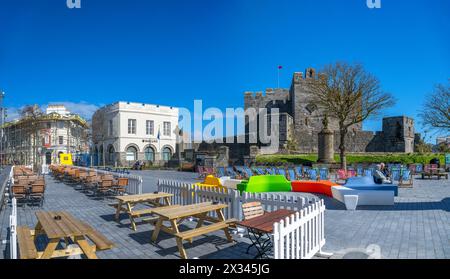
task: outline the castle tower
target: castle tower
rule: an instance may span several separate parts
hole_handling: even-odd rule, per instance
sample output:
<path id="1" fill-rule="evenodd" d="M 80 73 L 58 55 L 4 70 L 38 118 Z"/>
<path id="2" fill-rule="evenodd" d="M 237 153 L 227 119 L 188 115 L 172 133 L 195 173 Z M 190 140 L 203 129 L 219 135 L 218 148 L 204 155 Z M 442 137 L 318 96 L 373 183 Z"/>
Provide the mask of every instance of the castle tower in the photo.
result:
<path id="1" fill-rule="evenodd" d="M 383 132 L 384 152 L 399 152 L 410 153 L 414 152 L 414 137 L 415 139 L 414 121 L 413 119 L 405 116 L 400 116 L 396 117 L 391 117 L 383 118 Z"/>

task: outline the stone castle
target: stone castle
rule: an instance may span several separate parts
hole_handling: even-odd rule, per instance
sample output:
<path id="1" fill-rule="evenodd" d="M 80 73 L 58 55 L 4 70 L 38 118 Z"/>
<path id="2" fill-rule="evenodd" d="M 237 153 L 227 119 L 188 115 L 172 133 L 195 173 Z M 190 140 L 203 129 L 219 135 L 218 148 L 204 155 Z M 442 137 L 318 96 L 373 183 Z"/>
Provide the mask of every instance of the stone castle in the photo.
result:
<path id="1" fill-rule="evenodd" d="M 306 70 L 306 74 L 299 72 L 294 73 L 291 85 L 289 89 L 267 89 L 265 93 L 261 92 L 244 92 L 244 103 L 245 109 L 250 108 L 267 108 L 269 112 L 271 108 L 278 108 L 280 115 L 279 127 L 280 149 L 286 149 L 289 141 L 295 145 L 295 150 L 301 153 L 316 153 L 318 150 L 318 133 L 323 129 L 323 118 L 324 112 L 316 106 L 312 100 L 311 83 L 315 81 L 318 77 L 314 69 L 310 68 Z M 354 125 L 350 128 L 346 141 L 346 148 L 348 152 L 395 152 L 410 153 L 414 152 L 414 142 L 415 136 L 413 119 L 405 116 L 384 118 L 382 131 L 375 132 L 369 131 L 363 131 L 361 123 Z M 337 153 L 339 145 L 339 133 L 337 120 L 330 118 L 328 122 L 328 128 L 334 132 L 335 150 Z"/>

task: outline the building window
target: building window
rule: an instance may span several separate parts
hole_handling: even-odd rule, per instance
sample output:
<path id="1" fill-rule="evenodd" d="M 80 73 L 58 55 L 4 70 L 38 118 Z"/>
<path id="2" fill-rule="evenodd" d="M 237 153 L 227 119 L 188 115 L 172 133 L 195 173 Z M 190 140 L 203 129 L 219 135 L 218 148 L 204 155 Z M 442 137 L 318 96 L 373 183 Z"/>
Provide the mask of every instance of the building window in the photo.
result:
<path id="1" fill-rule="evenodd" d="M 59 129 L 64 129 L 65 125 L 64 121 L 58 121 L 57 124 Z"/>
<path id="2" fill-rule="evenodd" d="M 136 119 L 128 119 L 128 134 L 136 134 Z"/>
<path id="3" fill-rule="evenodd" d="M 109 132 L 109 136 L 112 136 L 113 134 L 113 120 L 109 120 L 109 126 L 108 130 Z"/>
<path id="4" fill-rule="evenodd" d="M 172 155 L 171 149 L 167 147 L 166 146 L 163 150 L 163 160 L 167 162 L 168 161 L 171 159 Z"/>
<path id="5" fill-rule="evenodd" d="M 64 137 L 63 136 L 59 136 L 58 139 L 59 145 L 63 145 L 64 143 Z"/>
<path id="6" fill-rule="evenodd" d="M 164 122 L 163 125 L 163 135 L 166 136 L 170 136 L 171 132 L 171 123 L 169 122 Z"/>
<path id="7" fill-rule="evenodd" d="M 126 153 L 126 160 L 129 161 L 136 161 L 137 159 L 137 149 L 135 147 L 131 146 L 127 148 Z"/>
<path id="8" fill-rule="evenodd" d="M 154 154 L 155 153 L 153 148 L 151 147 L 147 147 L 144 152 L 145 158 L 146 161 L 153 162 L 155 157 Z"/>
<path id="9" fill-rule="evenodd" d="M 146 123 L 146 134 L 149 135 L 154 135 L 154 121 L 152 120 L 147 120 Z"/>

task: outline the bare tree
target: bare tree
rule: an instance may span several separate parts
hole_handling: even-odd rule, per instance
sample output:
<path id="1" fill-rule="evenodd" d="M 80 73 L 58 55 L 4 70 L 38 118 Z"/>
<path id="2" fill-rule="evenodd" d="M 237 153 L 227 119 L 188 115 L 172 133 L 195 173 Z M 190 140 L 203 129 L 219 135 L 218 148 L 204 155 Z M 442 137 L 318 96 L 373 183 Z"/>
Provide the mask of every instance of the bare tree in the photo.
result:
<path id="1" fill-rule="evenodd" d="M 39 123 L 40 118 L 42 117 L 43 113 L 38 105 L 30 105 L 24 107 L 21 111 L 21 116 L 24 121 L 25 128 L 29 131 L 30 135 L 33 135 L 31 144 L 32 146 L 32 153 L 33 151 L 32 157 L 33 163 L 36 167 L 39 163 L 38 160 L 40 159 L 37 148 L 38 138 L 38 132 L 40 128 Z"/>
<path id="2" fill-rule="evenodd" d="M 340 141 L 339 149 L 340 151 L 341 167 L 346 170 L 346 156 L 345 139 L 351 126 L 362 122 L 367 119 L 378 115 L 382 110 L 395 104 L 395 99 L 390 93 L 384 92 L 381 88 L 380 81 L 374 76 L 366 71 L 363 66 L 359 64 L 351 65 L 340 62 L 325 66 L 320 72 L 319 79 L 311 83 L 315 102 L 328 116 L 336 119 L 339 125 Z"/>
<path id="3" fill-rule="evenodd" d="M 443 130 L 450 131 L 450 81 L 447 85 L 441 84 L 436 85 L 433 92 L 427 96 L 422 112 L 420 114 L 421 119 L 422 117 L 422 122 L 425 127 L 430 128 L 434 130 Z"/>

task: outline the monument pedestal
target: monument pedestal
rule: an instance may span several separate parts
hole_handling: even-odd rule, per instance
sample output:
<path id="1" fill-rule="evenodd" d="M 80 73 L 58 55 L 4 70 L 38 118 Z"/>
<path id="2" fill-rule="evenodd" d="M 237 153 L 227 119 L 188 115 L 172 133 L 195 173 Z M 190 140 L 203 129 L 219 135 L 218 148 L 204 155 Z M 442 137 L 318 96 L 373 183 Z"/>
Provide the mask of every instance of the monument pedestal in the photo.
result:
<path id="1" fill-rule="evenodd" d="M 316 162 L 320 163 L 331 164 L 335 162 L 334 159 L 334 132 L 326 128 L 319 132 L 318 137 L 318 161 Z"/>

